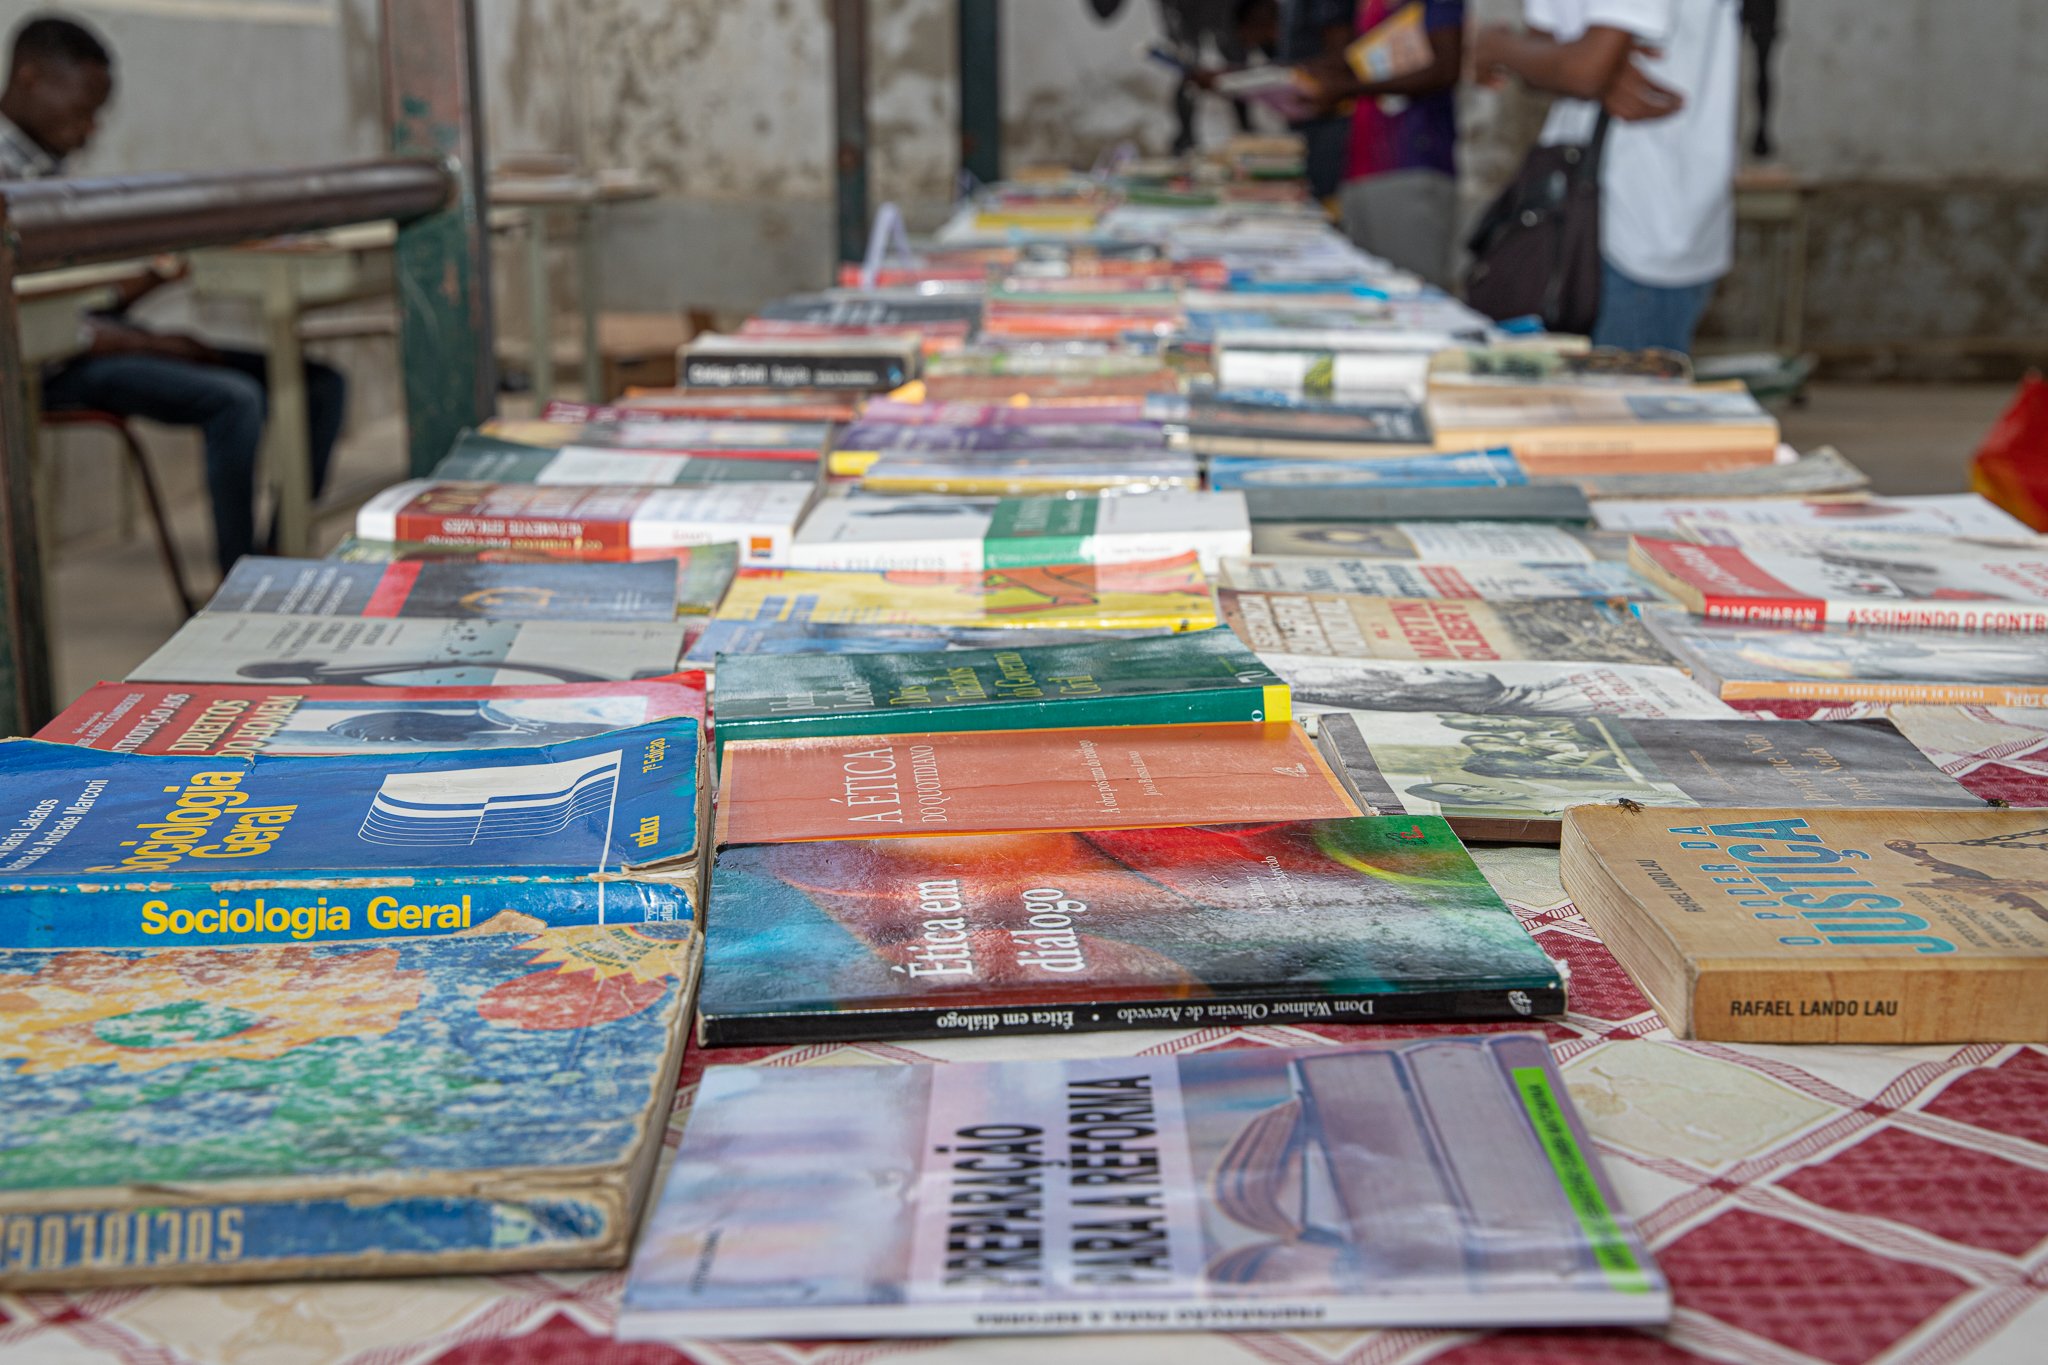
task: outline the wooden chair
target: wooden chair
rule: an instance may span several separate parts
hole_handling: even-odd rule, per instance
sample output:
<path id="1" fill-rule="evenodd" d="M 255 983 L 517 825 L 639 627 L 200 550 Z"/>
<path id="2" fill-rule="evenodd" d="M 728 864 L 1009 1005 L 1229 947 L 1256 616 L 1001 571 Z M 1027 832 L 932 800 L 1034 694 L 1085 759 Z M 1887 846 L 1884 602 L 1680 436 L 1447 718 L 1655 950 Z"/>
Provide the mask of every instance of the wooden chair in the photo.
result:
<path id="1" fill-rule="evenodd" d="M 187 583 L 166 514 L 164 501 L 145 453 L 125 418 L 108 412 L 80 409 L 42 412 L 39 419 L 44 427 L 97 427 L 112 432 L 122 444 L 130 468 L 142 490 L 154 528 L 161 557 L 182 611 L 188 618 L 198 611 L 198 605 Z"/>

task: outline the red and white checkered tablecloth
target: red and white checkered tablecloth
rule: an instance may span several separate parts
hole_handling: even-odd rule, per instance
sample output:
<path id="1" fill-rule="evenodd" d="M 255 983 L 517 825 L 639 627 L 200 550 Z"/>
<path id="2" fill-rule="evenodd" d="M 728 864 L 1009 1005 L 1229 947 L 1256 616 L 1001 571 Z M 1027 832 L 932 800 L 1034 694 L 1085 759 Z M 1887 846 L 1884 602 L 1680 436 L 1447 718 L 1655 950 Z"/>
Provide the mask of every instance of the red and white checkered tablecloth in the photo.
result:
<path id="1" fill-rule="evenodd" d="M 1770 1047 L 1676 1042 L 1558 889 L 1554 852 L 1505 848 L 1475 855 L 1548 952 L 1571 963 L 1573 1014 L 1544 1026 L 1611 1173 L 1673 1284 L 1678 1309 L 1669 1329 L 1505 1332 L 1346 1331 L 890 1341 L 622 1344 L 609 1340 L 624 1272 L 0 1295 L 0 1363 L 15 1365 L 849 1365 L 904 1359 L 922 1365 L 1419 1365 L 1674 1365 L 1699 1359 L 1781 1365 L 2037 1365 L 2048 1360 L 2048 1050 L 2034 1047 Z M 1470 1026 L 1292 1027 L 713 1052 L 709 1061 L 796 1066 L 1313 1045 L 1370 1036 L 1476 1031 Z M 670 1147 L 707 1054 L 687 1059 Z"/>

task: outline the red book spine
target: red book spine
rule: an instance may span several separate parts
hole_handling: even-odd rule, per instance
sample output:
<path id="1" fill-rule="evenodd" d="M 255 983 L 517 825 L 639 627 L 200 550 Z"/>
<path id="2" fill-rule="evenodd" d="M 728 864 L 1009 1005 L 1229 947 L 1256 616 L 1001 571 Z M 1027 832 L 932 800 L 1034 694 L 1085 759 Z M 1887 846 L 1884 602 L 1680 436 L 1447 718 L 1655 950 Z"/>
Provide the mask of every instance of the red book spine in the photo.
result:
<path id="1" fill-rule="evenodd" d="M 376 588 L 361 614 L 368 617 L 395 617 L 400 615 L 405 601 L 413 589 L 424 564 L 419 561 L 401 561 L 389 565 L 381 577 Z"/>

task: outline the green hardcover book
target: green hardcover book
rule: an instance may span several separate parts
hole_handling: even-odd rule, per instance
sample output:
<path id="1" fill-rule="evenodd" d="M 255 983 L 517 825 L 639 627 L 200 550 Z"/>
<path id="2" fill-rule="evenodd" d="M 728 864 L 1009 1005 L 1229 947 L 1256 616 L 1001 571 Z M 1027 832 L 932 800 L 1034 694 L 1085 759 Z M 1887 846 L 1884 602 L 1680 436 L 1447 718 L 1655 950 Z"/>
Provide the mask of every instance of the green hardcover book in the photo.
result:
<path id="1" fill-rule="evenodd" d="M 721 751 L 728 740 L 950 731 L 1288 720 L 1291 716 L 1290 689 L 1225 627 L 1170 635 L 1075 644 L 934 653 L 807 655 L 724 655 L 718 666 L 715 735 Z"/>

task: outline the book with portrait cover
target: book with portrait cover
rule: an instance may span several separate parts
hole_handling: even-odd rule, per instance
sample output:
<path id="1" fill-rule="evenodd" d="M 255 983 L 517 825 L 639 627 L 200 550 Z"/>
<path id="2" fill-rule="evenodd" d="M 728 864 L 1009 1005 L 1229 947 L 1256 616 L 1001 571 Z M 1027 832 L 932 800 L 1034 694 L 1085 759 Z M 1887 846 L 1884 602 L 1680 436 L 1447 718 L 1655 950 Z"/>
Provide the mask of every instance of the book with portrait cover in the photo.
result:
<path id="1" fill-rule="evenodd" d="M 2048 1043 L 2048 828 L 2041 810 L 1822 810 L 1784 807 L 1690 811 L 1586 805 L 1565 812 L 1561 853 L 1562 882 L 1576 905 L 1679 1037 L 1753 1043 Z"/>
<path id="2" fill-rule="evenodd" d="M 371 541 L 350 535 L 329 552 L 326 559 L 344 563 L 385 564 L 409 562 L 431 562 L 508 564 L 523 563 L 582 563 L 580 556 L 572 551 L 515 550 L 478 546 L 431 545 L 420 542 Z M 704 615 L 717 608 L 739 564 L 739 546 L 729 543 L 672 548 L 650 557 L 651 562 L 674 563 L 676 614 L 681 617 Z"/>
<path id="3" fill-rule="evenodd" d="M 1403 561 L 1333 560 L 1302 556 L 1262 556 L 1225 558 L 1216 574 L 1219 586 L 1232 589 L 1493 601 L 1533 601 L 1575 599 L 1614 601 L 1659 601 L 1662 596 L 1625 565 L 1602 561 L 1557 565 L 1486 561 L 1408 563 Z"/>
<path id="4" fill-rule="evenodd" d="M 1670 1291 L 1615 1194 L 1542 1036 L 1512 1032 L 1287 1049 L 1255 1047 L 1109 1058 L 891 1066 L 710 1067 L 703 1075 L 681 1146 L 634 1260 L 617 1332 L 621 1338 L 937 1336 L 1074 1332 L 1659 1323 L 1670 1315 Z M 1011 1177 L 1001 1187 L 983 1184 L 997 1166 Z"/>
<path id="5" fill-rule="evenodd" d="M 1345 774 L 1362 806 L 1380 813 L 1441 814 L 1462 838 L 1554 842 L 1565 808 L 1628 800 L 1644 806 L 1711 807 L 1774 805 L 1814 809 L 1981 808 L 1984 802 L 1955 781 L 1888 720 L 1690 720 L 1365 711 L 1321 716 L 1318 737 L 1335 768 Z"/>
<path id="6" fill-rule="evenodd" d="M 1148 638 L 946 652 L 816 654 L 792 656 L 740 655 L 727 659 L 718 672 L 717 741 L 830 735 L 874 735 L 945 728 L 951 730 L 1289 720 L 1288 686 L 1247 650 L 1232 630 L 1217 627 Z"/>
<path id="7" fill-rule="evenodd" d="M 592 737 L 524 748 L 323 756 L 143 756 L 26 739 L 0 742 L 0 773 L 10 808 L 0 840 L 0 947 L 228 947 L 246 943 L 322 943 L 426 931 L 461 932 L 507 910 L 551 926 L 688 919 L 696 902 L 698 834 L 706 792 L 699 720 L 681 716 Z"/>
<path id="8" fill-rule="evenodd" d="M 442 687 L 263 687 L 214 684 L 96 683 L 35 735 L 37 739 L 123 753 L 201 756 L 272 754 L 399 753 L 454 749 L 523 747 L 588 737 L 674 716 L 705 717 L 703 674 L 691 673 L 633 682 L 496 687 L 469 685 Z"/>
<path id="9" fill-rule="evenodd" d="M 471 561 L 396 561 L 384 564 L 247 556 L 239 559 L 203 610 L 210 613 L 237 612 L 353 617 L 491 618 L 529 620 L 669 622 L 676 614 L 677 575 L 668 564 L 656 561 L 629 564 L 537 563 L 508 564 Z"/>
<path id="10" fill-rule="evenodd" d="M 1458 488 L 1414 487 L 1270 487 L 1249 489 L 1245 496 L 1253 523 L 1293 523 L 1438 521 L 1453 522 L 1476 520 L 1589 523 L 1593 520 L 1590 504 L 1576 487 L 1566 484 L 1528 484 L 1513 486 Z"/>
<path id="11" fill-rule="evenodd" d="M 1261 653 L 1261 660 L 1289 682 L 1297 716 L 1329 710 L 1400 711 L 1440 711 L 1490 715 L 1582 716 L 1603 715 L 1682 718 L 1729 718 L 1739 714 L 1731 706 L 1706 692 L 1676 668 L 1649 665 L 1518 660 L 1492 661 L 1335 658 Z"/>
<path id="12" fill-rule="evenodd" d="M 1817 533 L 1761 525 L 1716 528 L 1734 543 L 1698 544 L 1640 536 L 1631 537 L 1630 565 L 1697 615 L 1717 620 L 1790 624 L 1862 625 L 1950 630 L 2048 631 L 2048 542 L 1980 540 L 1941 536 Z"/>
<path id="13" fill-rule="evenodd" d="M 1513 521 L 1462 521 L 1352 522 L 1330 521 L 1254 524 L 1253 554 L 1263 557 L 1276 556 L 1436 562 L 1480 561 L 1555 564 L 1585 563 L 1597 558 L 1588 532 L 1575 533 L 1552 523 Z"/>
<path id="14" fill-rule="evenodd" d="M 1216 624 L 1215 605 L 1193 552 L 1167 558 L 1109 565 L 1079 564 L 1025 566 L 969 572 L 909 570 L 831 571 L 820 570 L 742 569 L 716 614 L 715 621 L 804 622 L 827 624 L 1006 626 L 1095 629 L 1141 628 L 1198 629 Z"/>
<path id="15" fill-rule="evenodd" d="M 1258 653 L 1305 657 L 1399 659 L 1480 662 L 1528 660 L 1670 666 L 1676 662 L 1628 610 L 1600 601 L 1476 601 L 1453 598 L 1364 596 L 1344 593 L 1246 591 L 1227 587 L 1216 590 L 1220 610 L 1229 625 Z"/>
<path id="16" fill-rule="evenodd" d="M 1347 818 L 1362 813 L 1314 744 L 1297 724 L 1266 722 L 956 732 L 740 741 L 725 745 L 720 766 L 717 839 L 720 846 L 805 840 Z"/>
<path id="17" fill-rule="evenodd" d="M 707 1045 L 791 1044 L 838 1038 L 932 1038 L 1293 1022 L 1353 1023 L 1562 1013 L 1564 981 L 1487 882 L 1444 820 L 1399 816 L 1216 826 L 832 841 L 726 848 L 712 873 L 700 1039 Z"/>
<path id="18" fill-rule="evenodd" d="M 8 1292 L 342 1276 L 447 1275 L 618 1266 L 626 1260 L 661 1149 L 691 1013 L 701 945 L 691 922 L 557 926 L 505 910 L 458 932 L 368 942 L 0 949 L 0 990 L 9 1004 L 0 1036 L 0 1219 L 9 1253 L 0 1263 L 0 1289 Z"/>

